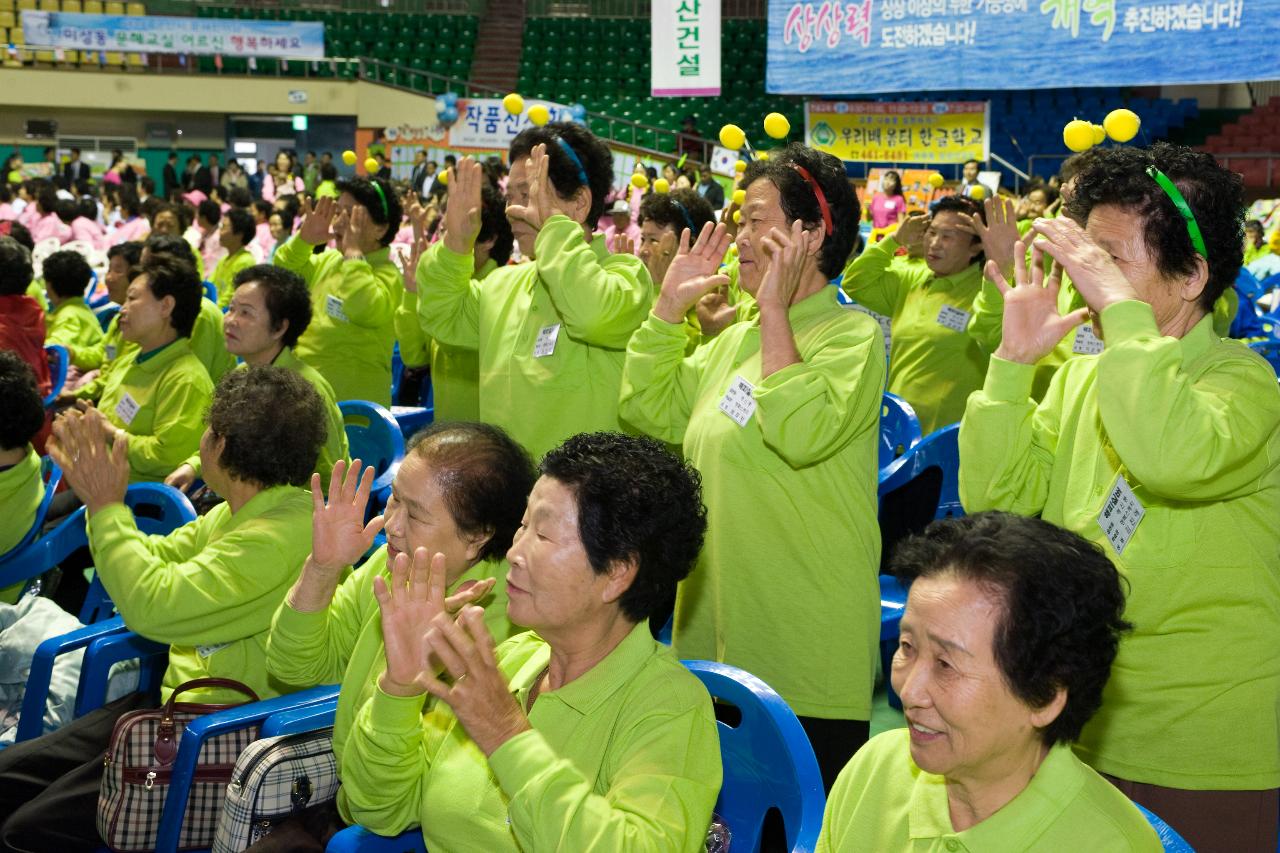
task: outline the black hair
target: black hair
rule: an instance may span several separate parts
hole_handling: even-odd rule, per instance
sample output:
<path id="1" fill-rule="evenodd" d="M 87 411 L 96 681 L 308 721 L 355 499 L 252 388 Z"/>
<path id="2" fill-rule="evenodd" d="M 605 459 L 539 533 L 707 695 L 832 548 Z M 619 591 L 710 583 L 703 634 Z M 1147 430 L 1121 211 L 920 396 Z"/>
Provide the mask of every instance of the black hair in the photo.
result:
<path id="1" fill-rule="evenodd" d="M 115 190 L 117 199 L 122 215 L 126 218 L 139 216 L 141 212 L 141 203 L 135 188 L 131 185 L 122 183 Z"/>
<path id="2" fill-rule="evenodd" d="M 291 233 L 295 217 L 292 211 L 287 209 L 272 210 L 268 217 L 268 223 L 271 216 L 279 216 L 281 219 L 281 224 L 286 233 Z"/>
<path id="3" fill-rule="evenodd" d="M 696 239 L 705 224 L 715 222 L 715 214 L 710 205 L 703 196 L 691 189 L 677 189 L 664 194 L 651 192 L 643 197 L 639 208 L 638 225 L 643 226 L 646 222 L 652 221 L 661 228 L 670 228 L 678 237 L 684 229 L 689 229 L 691 233 L 691 241 Z"/>
<path id="4" fill-rule="evenodd" d="M 143 242 L 135 241 L 126 241 L 110 247 L 107 251 L 108 261 L 117 257 L 123 257 L 129 269 L 129 275 L 130 279 L 136 276 L 141 264 L 141 256 L 144 246 Z"/>
<path id="5" fill-rule="evenodd" d="M 514 243 L 514 238 L 510 223 L 506 215 L 506 198 L 493 186 L 486 184 L 482 189 L 481 223 L 476 242 L 482 242 L 492 239 L 494 243 L 488 255 L 499 267 L 504 266 L 510 259 Z"/>
<path id="6" fill-rule="evenodd" d="M 13 199 L 13 191 L 10 184 L 3 180 L 3 176 L 0 176 L 0 203 L 10 203 Z"/>
<path id="7" fill-rule="evenodd" d="M 462 534 L 470 536 L 489 534 L 477 559 L 501 559 L 511 546 L 535 480 L 535 468 L 526 451 L 503 430 L 495 425 L 472 422 L 444 422 L 431 425 L 411 437 L 405 455 L 418 454 L 430 465 L 452 519 Z"/>
<path id="8" fill-rule="evenodd" d="M 8 236 L 24 247 L 30 252 L 34 252 L 35 243 L 29 229 L 24 225 L 15 220 L 10 222 L 9 232 Z"/>
<path id="9" fill-rule="evenodd" d="M 1219 297 L 1233 285 L 1243 261 L 1244 190 L 1241 175 L 1221 166 L 1213 155 L 1183 146 L 1157 142 L 1147 149 L 1124 147 L 1103 150 L 1094 163 L 1079 174 L 1067 207 L 1073 220 L 1086 224 L 1092 209 L 1101 205 L 1112 205 L 1129 213 L 1160 273 L 1167 278 L 1192 275 L 1197 267 L 1197 254 L 1188 232 L 1187 224 L 1170 197 L 1146 171 L 1152 165 L 1173 181 L 1189 207 L 1199 227 L 1207 253 L 1208 278 L 1197 304 L 1208 313 Z"/>
<path id="10" fill-rule="evenodd" d="M 86 196 L 82 196 L 76 203 L 76 208 L 77 216 L 83 218 L 96 222 L 98 212 L 97 202 L 92 197 Z"/>
<path id="11" fill-rule="evenodd" d="M 578 507 L 579 533 L 592 569 L 600 575 L 608 571 L 612 562 L 634 560 L 637 568 L 633 582 L 618 601 L 622 613 L 633 622 L 644 621 L 674 596 L 677 584 L 689 574 L 702 547 L 706 526 L 706 510 L 702 503 L 700 474 L 651 438 L 602 432 L 576 435 L 543 457 L 540 472 L 572 489 Z"/>
<path id="12" fill-rule="evenodd" d="M 270 264 L 260 264 L 243 269 L 233 278 L 234 289 L 248 283 L 256 283 L 263 291 L 272 331 L 278 330 L 284 322 L 289 322 L 281 343 L 286 347 L 293 347 L 312 319 L 310 295 L 305 282 L 299 275 L 287 269 Z"/>
<path id="13" fill-rule="evenodd" d="M 545 143 L 548 159 L 548 176 L 557 195 L 564 199 L 571 198 L 583 185 L 579 167 L 556 140 L 561 139 L 573 150 L 581 164 L 581 171 L 585 172 L 591 200 L 586 221 L 593 224 L 602 216 L 605 200 L 611 191 L 613 166 L 612 154 L 607 146 L 584 126 L 573 122 L 552 122 L 542 126 L 531 126 L 522 131 L 511 141 L 508 160 L 512 163 L 528 156 L 536 145 Z"/>
<path id="14" fill-rule="evenodd" d="M 1100 154 L 1107 149 L 1094 147 L 1072 155 L 1065 160 L 1059 168 L 1058 177 L 1062 183 L 1066 183 L 1096 162 Z"/>
<path id="15" fill-rule="evenodd" d="M 883 193 L 883 184 L 885 180 L 891 176 L 896 186 L 896 194 L 901 194 L 902 190 L 902 182 L 901 175 L 895 170 L 890 169 L 885 171 L 881 176 L 881 190 Z"/>
<path id="16" fill-rule="evenodd" d="M 42 276 L 46 284 L 55 295 L 61 298 L 83 297 L 92 279 L 93 272 L 89 264 L 81 254 L 75 251 L 62 250 L 50 254 L 44 261 L 42 268 Z"/>
<path id="17" fill-rule="evenodd" d="M 385 225 L 386 229 L 380 239 L 381 246 L 390 245 L 403 218 L 403 208 L 390 183 L 382 178 L 373 177 L 369 178 L 354 177 L 338 181 L 337 188 L 340 193 L 348 193 L 361 205 L 366 208 L 372 221 L 380 225 Z M 375 185 L 381 188 L 381 194 L 375 189 Z"/>
<path id="18" fill-rule="evenodd" d="M 1257 219 L 1250 219 L 1245 222 L 1243 227 L 1246 231 L 1251 230 L 1255 230 L 1263 233 L 1264 228 L 1262 222 Z"/>
<path id="19" fill-rule="evenodd" d="M 171 161 L 178 159 L 178 152 L 175 150 L 171 150 L 168 154 L 167 159 Z"/>
<path id="20" fill-rule="evenodd" d="M 296 371 L 273 366 L 255 366 L 225 373 L 216 387 L 208 415 L 210 433 L 225 441 L 218 464 L 235 478 L 267 488 L 286 485 L 301 486 L 308 484 L 327 435 L 327 419 L 324 402 L 313 386 Z"/>
<path id="21" fill-rule="evenodd" d="M 14 352 L 9 350 L 0 350 L 0 408 L 5 414 L 0 420 L 0 449 L 11 450 L 25 447 L 42 428 L 45 421 L 45 412 L 36 377 L 30 365 Z"/>
<path id="22" fill-rule="evenodd" d="M 147 250 L 149 256 L 163 255 L 175 258 L 191 266 L 193 270 L 197 269 L 197 257 L 193 248 L 186 239 L 178 235 L 158 234 L 149 235 L 142 245 Z"/>
<path id="23" fill-rule="evenodd" d="M 69 199 L 59 199 L 56 204 L 55 211 L 59 219 L 65 224 L 69 224 L 77 218 L 79 210 L 79 206 L 76 201 Z"/>
<path id="24" fill-rule="evenodd" d="M 319 169 L 319 176 L 321 181 L 336 181 L 337 175 L 337 170 L 332 162 L 321 162 Z"/>
<path id="25" fill-rule="evenodd" d="M 156 183 L 154 178 L 148 175 L 142 175 L 138 181 L 138 186 L 150 197 L 154 196 L 156 189 Z"/>
<path id="26" fill-rule="evenodd" d="M 33 270 L 30 250 L 11 236 L 0 237 L 0 295 L 23 295 L 33 279 Z"/>
<path id="27" fill-rule="evenodd" d="M 234 186 L 227 191 L 227 201 L 233 208 L 244 209 L 248 208 L 253 204 L 253 200 L 252 196 L 247 188 L 239 186 Z"/>
<path id="28" fill-rule="evenodd" d="M 206 198 L 199 203 L 197 207 L 197 215 L 212 225 L 219 225 L 222 216 L 221 209 L 218 203 L 208 198 Z"/>
<path id="29" fill-rule="evenodd" d="M 799 218 L 806 227 L 815 227 L 825 232 L 825 224 L 815 190 L 795 167 L 803 167 L 821 188 L 827 202 L 832 223 L 832 234 L 826 235 L 818 256 L 818 267 L 828 279 L 835 278 L 843 270 L 854 247 L 858 234 L 860 215 L 859 202 L 847 178 L 843 163 L 833 156 L 807 147 L 797 142 L 771 154 L 768 159 L 757 159 L 748 164 L 739 187 L 745 190 L 757 179 L 766 178 L 778 189 L 782 211 L 789 222 Z"/>
<path id="30" fill-rule="evenodd" d="M 233 207 L 227 212 L 226 217 L 233 234 L 237 235 L 245 246 L 252 242 L 256 236 L 256 224 L 252 215 L 247 210 Z"/>
<path id="31" fill-rule="evenodd" d="M 193 265 L 173 255 L 158 254 L 148 241 L 151 254 L 141 270 L 154 297 L 159 300 L 171 295 L 174 299 L 174 307 L 170 316 L 170 323 L 180 337 L 189 338 L 201 309 L 201 301 L 204 297 L 204 289 Z"/>
<path id="32" fill-rule="evenodd" d="M 36 196 L 36 202 L 39 209 L 46 215 L 57 212 L 58 202 L 57 190 L 51 184 L 44 184 L 39 190 Z"/>
<path id="33" fill-rule="evenodd" d="M 1123 619 L 1125 593 L 1118 570 L 1099 546 L 1074 533 L 1041 520 L 1002 512 L 983 512 L 971 516 L 932 522 L 923 533 L 900 543 L 891 562 L 891 572 L 905 582 L 949 574 L 979 585 L 1003 606 L 993 632 L 993 655 L 1011 692 L 1031 708 L 1041 708 L 1052 702 L 1059 690 L 1066 690 L 1066 702 L 1060 714 L 1039 733 L 1045 745 L 1074 742 L 1089 719 L 1098 711 L 1122 633 L 1132 627 Z"/>
<path id="34" fill-rule="evenodd" d="M 264 221 L 269 219 L 273 211 L 273 207 L 271 203 L 261 199 L 252 201 L 252 206 L 253 210 L 263 217 Z"/>
<path id="35" fill-rule="evenodd" d="M 180 232 L 185 232 L 190 226 L 192 221 L 191 214 L 191 206 L 183 204 L 165 203 L 155 208 L 151 217 L 152 227 L 160 214 L 168 212 L 172 213 L 177 220 Z"/>
<path id="36" fill-rule="evenodd" d="M 141 205 L 141 211 L 143 216 L 150 222 L 154 222 L 154 218 L 158 211 L 166 205 L 158 196 L 150 195 Z"/>

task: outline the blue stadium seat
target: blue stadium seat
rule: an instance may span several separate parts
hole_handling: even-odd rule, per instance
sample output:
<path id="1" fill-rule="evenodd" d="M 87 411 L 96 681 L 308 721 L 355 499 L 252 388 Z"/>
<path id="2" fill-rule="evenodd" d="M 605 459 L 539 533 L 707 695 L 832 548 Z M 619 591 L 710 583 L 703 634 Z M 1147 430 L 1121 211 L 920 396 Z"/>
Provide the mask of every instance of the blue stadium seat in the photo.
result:
<path id="1" fill-rule="evenodd" d="M 920 423 L 912 407 L 903 399 L 893 394 L 886 392 L 883 396 L 880 425 L 879 460 L 878 467 L 882 469 L 904 454 L 921 439 Z"/>
<path id="2" fill-rule="evenodd" d="M 95 314 L 104 333 L 110 325 L 111 321 L 120 310 L 120 306 L 113 304 L 108 304 L 95 310 Z"/>
<path id="3" fill-rule="evenodd" d="M 398 423 L 387 410 L 378 404 L 367 401 L 340 401 L 339 407 L 344 419 L 345 429 L 348 439 L 351 459 L 360 459 L 364 464 L 374 466 L 376 475 L 371 492 L 370 518 L 375 510 L 385 505 L 390 495 L 392 481 L 404 455 L 404 435 Z"/>
<path id="4" fill-rule="evenodd" d="M 902 709 L 901 702 L 890 682 L 890 674 L 892 662 L 900 637 L 900 623 L 907 599 L 907 590 L 894 576 L 881 574 L 879 578 L 881 605 L 880 651 L 882 672 L 887 693 L 888 704 L 897 711 Z"/>
<path id="5" fill-rule="evenodd" d="M 41 475 L 45 485 L 45 493 L 37 509 L 32 525 L 22 539 L 5 553 L 0 555 L 0 574 L 10 563 L 11 559 L 16 561 L 22 552 L 38 538 L 47 516 L 49 507 L 62 478 L 61 469 L 47 456 L 41 458 Z"/>
<path id="6" fill-rule="evenodd" d="M 50 392 L 43 400 L 45 408 L 52 406 L 58 396 L 62 391 L 65 383 L 69 365 L 69 355 L 67 350 L 63 345 L 54 344 L 45 346 L 46 355 L 48 359 L 52 383 Z"/>
<path id="7" fill-rule="evenodd" d="M 964 515 L 958 492 L 958 472 L 959 466 L 958 443 L 959 423 L 942 428 L 923 438 L 909 449 L 905 455 L 880 471 L 878 492 L 882 502 L 886 496 L 934 469 L 940 475 L 936 505 L 930 518 L 946 518 Z"/>
<path id="8" fill-rule="evenodd" d="M 204 295 L 206 299 L 208 299 L 216 304 L 218 301 L 218 295 L 216 286 L 210 281 L 203 281 Z"/>
<path id="9" fill-rule="evenodd" d="M 1166 853 L 1196 853 L 1191 845 L 1186 841 L 1172 828 L 1160 818 L 1141 805 L 1135 802 L 1134 804 L 1148 821 L 1157 834 Z"/>

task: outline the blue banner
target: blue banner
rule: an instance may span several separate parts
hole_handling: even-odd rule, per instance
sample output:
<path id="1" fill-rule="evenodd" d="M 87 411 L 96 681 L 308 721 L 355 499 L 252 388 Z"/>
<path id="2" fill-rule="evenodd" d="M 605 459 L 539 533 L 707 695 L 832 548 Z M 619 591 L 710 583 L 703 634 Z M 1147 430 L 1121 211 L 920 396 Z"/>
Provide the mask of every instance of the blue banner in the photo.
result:
<path id="1" fill-rule="evenodd" d="M 23 10 L 22 25 L 26 46 L 33 48 L 90 51 L 198 54 L 252 57 L 272 57 L 315 60 L 324 58 L 324 24 L 316 22 L 300 22 L 196 18 L 191 17 L 105 15 Z"/>
<path id="2" fill-rule="evenodd" d="M 835 95 L 947 89 L 1011 89 L 1208 83 L 1280 78 L 1280 20 L 1274 0 L 1185 0 L 1176 3 L 1151 0 L 846 0 L 842 2 L 802 2 L 769 0 L 767 86 L 769 93 Z"/>

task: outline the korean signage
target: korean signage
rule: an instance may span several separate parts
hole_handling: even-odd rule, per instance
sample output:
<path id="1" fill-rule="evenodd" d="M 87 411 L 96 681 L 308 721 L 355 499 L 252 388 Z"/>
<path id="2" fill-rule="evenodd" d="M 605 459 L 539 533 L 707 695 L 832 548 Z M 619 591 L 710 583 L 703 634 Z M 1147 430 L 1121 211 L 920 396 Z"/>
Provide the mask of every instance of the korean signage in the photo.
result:
<path id="1" fill-rule="evenodd" d="M 323 23 L 150 16 L 106 15 L 23 10 L 22 27 L 27 47 L 91 51 L 200 54 L 252 57 L 277 57 L 315 60 L 324 58 L 324 27 Z"/>
<path id="2" fill-rule="evenodd" d="M 835 95 L 851 92 L 885 92 L 966 88 L 1007 89 L 1209 83 L 1280 78 L 1280 21 L 1274 0 L 1184 0 L 1175 3 L 1150 0 L 844 0 L 840 2 L 768 1 L 767 90 L 772 93 Z"/>
<path id="3" fill-rule="evenodd" d="M 652 3 L 651 36 L 651 61 L 652 69 L 651 92 L 653 96 L 717 96 L 721 94 L 721 0 L 666 0 Z"/>
<path id="4" fill-rule="evenodd" d="M 471 99 L 461 98 L 456 102 L 459 116 L 456 122 L 449 128 L 448 145 L 455 148 L 474 148 L 506 150 L 516 135 L 530 125 L 527 108 L 541 103 L 548 108 L 551 121 L 573 121 L 569 107 L 545 101 L 525 100 L 526 111 L 520 115 L 512 115 L 503 107 L 501 99 Z"/>
<path id="5" fill-rule="evenodd" d="M 806 103 L 806 140 L 809 145 L 846 161 L 931 163 L 942 164 L 988 159 L 989 124 L 986 102 L 853 102 L 814 101 Z"/>

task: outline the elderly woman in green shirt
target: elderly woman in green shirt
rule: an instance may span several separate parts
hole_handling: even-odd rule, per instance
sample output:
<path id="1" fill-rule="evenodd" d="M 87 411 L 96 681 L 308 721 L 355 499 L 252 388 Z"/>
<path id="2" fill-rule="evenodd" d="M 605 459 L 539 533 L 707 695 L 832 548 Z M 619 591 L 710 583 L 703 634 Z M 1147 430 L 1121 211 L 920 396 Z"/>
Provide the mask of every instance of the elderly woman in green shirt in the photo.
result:
<path id="1" fill-rule="evenodd" d="M 0 506 L 5 509 L 0 515 L 0 556 L 20 543 L 30 530 L 45 492 L 40 459 L 31 443 L 45 424 L 45 412 L 34 374 L 29 365 L 12 351 L 0 350 L 0 410 L 5 414 L 0 420 Z M 26 583 L 21 582 L 0 591 L 0 602 L 14 604 Z"/>
<path id="2" fill-rule="evenodd" d="M 827 804 L 817 853 L 913 850 L 982 851 L 986 853 L 1058 853 L 1071 850 L 1155 853 L 1163 849 L 1154 831 L 1130 800 L 1072 754 L 1071 744 L 1100 704 L 1123 629 L 1124 598 L 1118 573 L 1099 547 L 1072 533 L 1039 520 L 990 511 L 966 518 L 936 523 L 896 548 L 891 571 L 911 585 L 890 680 L 902 699 L 907 725 L 871 739 L 840 775 Z"/>
<path id="3" fill-rule="evenodd" d="M 1240 179 L 1206 154 L 1159 143 L 1148 149 L 1109 149 L 1078 177 L 1066 216 L 1034 223 L 1034 259 L 1029 266 L 1019 245 L 1015 287 L 993 265 L 987 270 L 1004 292 L 1003 333 L 982 389 L 970 398 L 960 433 L 960 493 L 969 511 L 996 508 L 1041 517 L 1102 544 L 1131 587 L 1125 616 L 1136 628 L 1123 640 L 1101 712 L 1083 731 L 1076 752 L 1130 795 L 1163 817 L 1198 849 L 1275 850 L 1280 781 L 1280 658 L 1273 652 L 1280 629 L 1280 554 L 1275 545 L 1280 506 L 1280 396 L 1274 372 L 1259 356 L 1213 332 L 1212 305 L 1233 282 L 1240 265 L 1243 198 Z M 1071 358 L 1058 370 L 1039 406 L 1029 397 L 1036 363 L 1088 315 L 1106 345 L 1100 355 Z M 1061 264 L 1088 307 L 1062 317 L 1057 308 L 1058 275 L 1044 275 L 1041 250 Z"/>
<path id="4" fill-rule="evenodd" d="M 652 639 L 646 620 L 693 564 L 706 526 L 696 474 L 652 440 L 598 432 L 576 436 L 546 456 L 509 556 L 507 616 L 532 630 L 496 646 L 480 607 L 466 606 L 455 616 L 427 605 L 440 582 L 424 563 L 375 581 L 387 664 L 369 701 L 360 710 L 342 757 L 347 806 L 353 819 L 381 835 L 395 834 L 420 825 L 428 849 L 503 851 L 701 851 L 722 777 L 710 695 L 669 649 Z"/>

